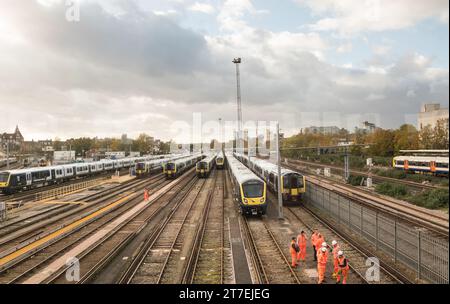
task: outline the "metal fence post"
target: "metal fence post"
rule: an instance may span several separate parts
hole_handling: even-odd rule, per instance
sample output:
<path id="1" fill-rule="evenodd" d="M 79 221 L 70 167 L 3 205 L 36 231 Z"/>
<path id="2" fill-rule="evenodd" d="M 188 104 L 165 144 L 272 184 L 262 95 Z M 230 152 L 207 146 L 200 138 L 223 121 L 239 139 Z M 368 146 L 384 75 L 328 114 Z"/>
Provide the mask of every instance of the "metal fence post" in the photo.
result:
<path id="1" fill-rule="evenodd" d="M 339 226 L 341 225 L 341 221 L 340 206 L 340 197 L 338 194 L 337 198 L 338 210 L 338 220 Z"/>
<path id="2" fill-rule="evenodd" d="M 363 207 L 364 206 L 360 205 L 360 211 L 361 209 L 360 214 L 360 234 L 362 237 L 363 231 Z"/>
<path id="3" fill-rule="evenodd" d="M 379 231 L 378 227 L 379 228 L 378 224 L 379 222 L 379 215 L 377 210 L 376 212 L 376 223 L 375 227 L 376 231 L 376 249 L 378 252 L 378 242 L 379 234 L 378 229 Z"/>
<path id="4" fill-rule="evenodd" d="M 397 220 L 398 219 L 394 218 L 394 263 L 397 263 Z"/>
<path id="5" fill-rule="evenodd" d="M 421 278 L 421 232 L 422 231 L 418 230 L 418 246 L 417 244 L 418 252 L 417 270 L 418 276 L 419 281 Z"/>

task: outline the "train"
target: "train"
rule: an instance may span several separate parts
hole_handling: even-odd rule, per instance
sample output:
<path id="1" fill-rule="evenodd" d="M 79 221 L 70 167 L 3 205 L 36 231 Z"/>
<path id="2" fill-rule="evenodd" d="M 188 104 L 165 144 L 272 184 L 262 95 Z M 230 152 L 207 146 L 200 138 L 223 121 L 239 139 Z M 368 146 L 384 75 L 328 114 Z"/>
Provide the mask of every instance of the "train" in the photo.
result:
<path id="1" fill-rule="evenodd" d="M 224 155 L 222 151 L 220 151 L 217 155 L 215 160 L 216 164 L 216 168 L 220 170 L 224 168 L 224 164 L 225 160 Z"/>
<path id="2" fill-rule="evenodd" d="M 0 161 L 0 167 L 6 166 L 8 163 L 8 159 L 6 158 L 1 158 Z M 10 166 L 12 164 L 13 164 L 17 163 L 17 159 L 13 157 L 11 158 L 10 156 L 9 161 Z"/>
<path id="3" fill-rule="evenodd" d="M 267 210 L 267 202 L 266 198 L 267 192 L 267 187 L 266 183 L 241 162 L 231 153 L 226 153 L 225 155 L 228 169 L 230 173 L 234 199 L 238 203 L 241 214 L 246 215 L 256 215 L 260 216 L 266 214 Z"/>
<path id="4" fill-rule="evenodd" d="M 171 179 L 176 178 L 182 174 L 189 169 L 195 166 L 198 161 L 202 160 L 204 156 L 203 155 L 199 153 L 200 154 L 195 154 L 190 156 L 175 160 L 168 161 L 164 166 L 163 169 L 166 179 Z"/>
<path id="5" fill-rule="evenodd" d="M 287 202 L 289 201 L 296 202 L 300 202 L 306 191 L 306 177 L 299 173 L 285 168 L 281 168 L 281 190 L 283 201 Z M 278 193 L 278 166 L 266 160 L 254 158 L 249 159 L 246 155 L 235 153 L 235 157 L 243 163 L 255 173 L 259 177 L 265 181 L 268 186 L 274 193 Z"/>
<path id="6" fill-rule="evenodd" d="M 73 179 L 83 178 L 84 177 L 97 175 L 106 172 L 118 170 L 122 168 L 129 168 L 134 166 L 136 162 L 146 160 L 146 157 L 137 157 L 133 158 L 127 158 L 115 160 L 106 159 L 101 161 L 82 163 L 75 163 L 63 165 L 31 168 L 4 171 L 0 171 L 0 191 L 5 194 L 11 194 L 22 191 L 43 187 L 50 185 L 63 183 Z"/>
<path id="7" fill-rule="evenodd" d="M 209 176 L 210 172 L 214 169 L 214 166 L 216 162 L 216 154 L 211 154 L 205 158 L 204 159 L 199 161 L 196 165 L 196 172 L 197 176 L 201 178 L 205 178 Z"/>
<path id="8" fill-rule="evenodd" d="M 393 167 L 397 169 L 403 170 L 409 173 L 429 174 L 448 177 L 449 171 L 449 157 L 431 156 L 397 156 L 393 158 Z"/>
<path id="9" fill-rule="evenodd" d="M 137 178 L 143 178 L 151 174 L 157 173 L 158 172 L 162 172 L 165 164 L 169 161 L 179 159 L 187 156 L 189 156 L 185 154 L 183 155 L 165 155 L 162 157 L 157 159 L 153 158 L 151 160 L 141 161 L 136 163 L 135 166 L 135 171 Z"/>

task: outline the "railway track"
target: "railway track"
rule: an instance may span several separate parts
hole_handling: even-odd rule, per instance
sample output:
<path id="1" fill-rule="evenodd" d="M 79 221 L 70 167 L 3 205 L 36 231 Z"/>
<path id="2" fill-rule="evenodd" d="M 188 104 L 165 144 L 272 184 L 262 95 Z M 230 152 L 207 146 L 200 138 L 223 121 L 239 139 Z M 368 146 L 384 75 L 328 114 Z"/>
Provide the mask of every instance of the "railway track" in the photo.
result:
<path id="1" fill-rule="evenodd" d="M 376 281 L 366 278 L 366 273 L 370 272 L 369 268 L 373 266 L 373 263 L 366 264 L 369 258 L 373 256 L 360 250 L 360 246 L 356 246 L 352 240 L 344 237 L 333 228 L 329 226 L 309 212 L 305 207 L 285 207 L 285 214 L 294 226 L 300 230 L 304 230 L 309 235 L 311 235 L 313 228 L 317 228 L 319 232 L 323 235 L 328 244 L 331 244 L 331 240 L 336 240 L 341 248 L 344 252 L 346 257 L 349 261 L 349 265 L 351 270 L 349 274 L 349 283 L 372 284 L 392 284 L 405 283 L 399 277 L 399 273 L 394 273 L 380 265 L 380 276 L 378 281 Z M 331 253 L 327 268 L 332 267 L 332 257 Z"/>
<path id="2" fill-rule="evenodd" d="M 30 218 L 25 221 L 14 222 L 9 226 L 2 227 L 0 242 L 0 257 L 11 250 L 20 249 L 21 245 L 29 241 L 35 241 L 46 236 L 79 219 L 95 212 L 109 205 L 111 199 L 115 199 L 123 197 L 127 194 L 142 189 L 147 185 L 153 185 L 153 183 L 160 183 L 164 180 L 161 174 L 147 181 L 143 180 L 139 180 L 119 186 L 119 187 L 106 190 L 106 192 L 96 193 L 77 200 L 80 202 L 90 203 L 84 206 L 70 205 L 64 208 L 53 210 L 49 213 L 43 212 L 35 218 Z"/>
<path id="3" fill-rule="evenodd" d="M 288 260 L 279 245 L 273 233 L 261 218 L 251 218 L 243 217 L 244 230 L 246 234 L 246 240 L 251 253 L 251 258 L 255 271 L 257 283 L 262 284 L 298 284 L 302 283 L 296 271 L 291 266 Z"/>
<path id="4" fill-rule="evenodd" d="M 178 263 L 182 260 L 180 255 L 187 237 L 187 227 L 195 227 L 198 219 L 193 214 L 200 213 L 204 206 L 198 198 L 205 186 L 208 180 L 203 179 L 196 181 L 186 193 L 179 200 L 162 224 L 140 249 L 130 266 L 120 279 L 118 283 L 131 283 L 135 284 L 150 283 L 158 284 L 180 282 L 183 269 Z"/>
<path id="5" fill-rule="evenodd" d="M 40 267 L 46 264 L 51 260 L 57 258 L 78 244 L 82 240 L 111 221 L 111 220 L 127 211 L 134 206 L 137 202 L 141 200 L 139 193 L 133 195 L 129 195 L 116 201 L 116 203 L 120 202 L 105 213 L 89 219 L 82 225 L 60 235 L 41 244 L 32 250 L 19 254 L 9 262 L 3 264 L 0 274 L 0 282 L 7 283 L 17 283 L 25 280 L 40 269 Z M 150 183 L 141 186 L 151 187 Z M 15 255 L 14 250 L 11 255 Z M 122 203 L 126 201 L 128 203 Z"/>
<path id="6" fill-rule="evenodd" d="M 59 221 L 63 218 L 57 216 L 70 210 L 79 208 L 81 204 L 90 203 L 93 205 L 110 197 L 119 191 L 132 187 L 138 186 L 143 183 L 142 181 L 130 180 L 112 189 L 106 189 L 93 194 L 77 198 L 71 201 L 71 204 L 64 204 L 64 202 L 56 206 L 44 209 L 26 216 L 21 216 L 15 215 L 15 217 L 19 217 L 15 220 L 10 220 L 0 225 L 0 245 L 3 245 L 3 237 L 19 230 L 40 222 L 40 226 L 34 228 L 39 228 L 44 224 L 43 220 L 47 224 L 51 222 Z M 152 181 L 160 180 L 162 175 L 152 178 Z M 33 208 L 30 204 L 27 210 Z M 73 204 L 78 202 L 80 204 Z M 86 209 L 92 208 L 90 206 Z M 25 210 L 21 210 L 22 213 Z M 94 187 L 88 189 L 96 188 Z"/>
<path id="7" fill-rule="evenodd" d="M 426 228 L 431 231 L 445 237 L 448 237 L 449 231 L 449 220 L 448 216 L 410 203 L 384 196 L 377 195 L 371 192 L 360 189 L 322 177 L 313 176 L 304 174 L 308 183 L 318 186 L 339 195 L 368 207 L 388 214 L 418 226 Z M 287 167 L 298 171 L 297 167 L 290 165 L 284 165 Z"/>
<path id="8" fill-rule="evenodd" d="M 163 194 L 153 202 L 121 224 L 104 239 L 100 242 L 95 243 L 88 250 L 77 256 L 77 258 L 80 262 L 80 280 L 77 282 L 68 282 L 64 275 L 68 267 L 63 268 L 50 277 L 46 282 L 59 284 L 72 283 L 84 284 L 93 282 L 96 278 L 103 270 L 107 264 L 112 262 L 113 258 L 117 256 L 120 250 L 122 250 L 137 238 L 138 234 L 143 233 L 145 229 L 150 228 L 150 222 L 155 221 L 157 216 L 165 209 L 167 208 L 171 201 L 181 195 L 183 195 L 197 182 L 193 176 L 186 176 L 183 182 L 182 182 Z M 112 279 L 111 283 L 115 283 Z"/>
<path id="9" fill-rule="evenodd" d="M 225 240 L 224 231 L 224 170 L 217 171 L 214 178 L 213 187 L 208 196 L 208 200 L 202 218 L 202 222 L 197 231 L 194 243 L 193 249 L 189 258 L 182 282 L 186 284 L 223 284 L 225 275 L 224 264 L 224 244 Z"/>
<path id="10" fill-rule="evenodd" d="M 425 184 L 404 180 L 388 177 L 381 176 L 374 174 L 370 174 L 370 176 L 374 181 L 389 182 L 406 185 L 406 186 L 418 189 L 445 189 L 448 187 L 437 185 Z M 287 159 L 290 164 L 296 164 L 307 165 L 320 168 L 330 168 L 334 170 L 340 171 L 344 171 L 343 168 L 331 165 L 318 164 L 318 163 L 302 161 L 293 159 Z M 353 174 L 368 177 L 370 173 L 356 170 L 350 170 L 350 173 Z"/>

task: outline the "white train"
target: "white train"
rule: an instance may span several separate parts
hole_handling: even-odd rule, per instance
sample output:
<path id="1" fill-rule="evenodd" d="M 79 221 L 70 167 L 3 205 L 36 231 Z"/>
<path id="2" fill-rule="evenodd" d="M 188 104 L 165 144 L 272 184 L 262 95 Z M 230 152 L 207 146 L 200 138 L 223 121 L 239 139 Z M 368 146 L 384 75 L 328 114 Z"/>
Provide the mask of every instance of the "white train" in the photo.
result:
<path id="1" fill-rule="evenodd" d="M 431 174 L 436 175 L 448 176 L 449 172 L 449 157 L 431 156 L 397 156 L 393 158 L 393 167 L 397 169 L 401 169 L 407 172 L 418 173 L 427 173 Z"/>
<path id="2" fill-rule="evenodd" d="M 232 182 L 234 199 L 238 202 L 241 213 L 247 215 L 262 215 L 266 214 L 267 209 L 266 190 L 266 183 L 242 163 L 231 153 L 227 153 L 225 154 Z"/>
<path id="3" fill-rule="evenodd" d="M 103 160 L 94 162 L 82 163 L 77 163 L 55 166 L 41 167 L 4 171 L 0 171 L 0 191 L 6 194 L 8 194 L 46 186 L 65 182 L 72 179 L 95 175 L 110 171 L 121 170 L 119 169 L 134 167 L 135 163 L 141 161 L 154 157 L 153 155 L 148 157 L 142 157 L 128 158 L 113 160 Z"/>

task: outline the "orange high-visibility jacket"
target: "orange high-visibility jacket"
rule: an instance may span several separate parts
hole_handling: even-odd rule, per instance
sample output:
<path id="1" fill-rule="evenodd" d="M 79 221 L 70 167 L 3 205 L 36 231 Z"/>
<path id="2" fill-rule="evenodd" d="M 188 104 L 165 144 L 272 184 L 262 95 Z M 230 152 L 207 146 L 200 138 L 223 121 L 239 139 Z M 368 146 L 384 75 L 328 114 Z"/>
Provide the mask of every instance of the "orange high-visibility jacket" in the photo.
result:
<path id="1" fill-rule="evenodd" d="M 313 233 L 311 236 L 311 242 L 312 246 L 315 246 L 316 242 L 315 244 L 317 237 L 317 233 Z"/>
<path id="2" fill-rule="evenodd" d="M 338 257 L 338 253 L 340 249 L 339 245 L 337 245 L 333 247 L 333 255 L 334 259 L 337 259 Z"/>
<path id="3" fill-rule="evenodd" d="M 326 265 L 328 257 L 328 256 L 327 252 L 323 252 L 321 250 L 318 254 L 318 264 L 322 266 Z"/>
<path id="4" fill-rule="evenodd" d="M 349 267 L 347 259 L 344 257 L 340 257 L 339 259 L 338 257 L 339 265 L 339 269 L 344 270 L 349 270 Z"/>
<path id="5" fill-rule="evenodd" d="M 304 247 L 302 248 L 306 247 L 307 241 L 306 237 L 304 235 L 300 234 L 297 238 L 297 242 L 300 248 Z"/>

